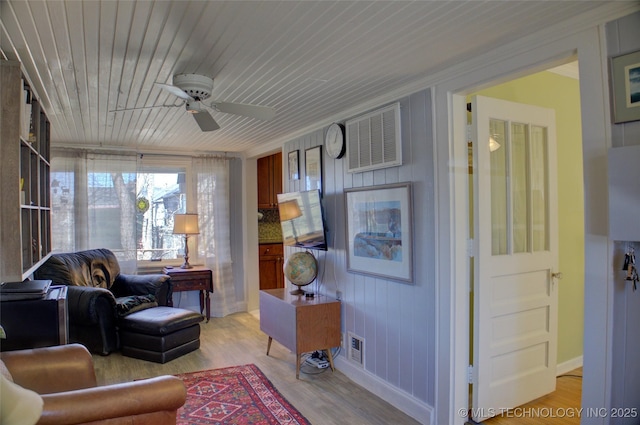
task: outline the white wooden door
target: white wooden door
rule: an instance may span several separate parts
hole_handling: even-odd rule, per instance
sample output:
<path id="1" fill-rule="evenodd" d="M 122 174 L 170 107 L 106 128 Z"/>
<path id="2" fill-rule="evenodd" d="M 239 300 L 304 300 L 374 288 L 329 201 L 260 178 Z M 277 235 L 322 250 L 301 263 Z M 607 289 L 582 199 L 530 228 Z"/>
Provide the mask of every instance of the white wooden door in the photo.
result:
<path id="1" fill-rule="evenodd" d="M 555 278 L 558 264 L 555 115 L 553 110 L 477 96 L 472 99 L 473 124 L 472 137 L 474 149 L 474 226 L 475 230 L 474 303 L 472 418 L 478 422 L 551 392 L 555 390 L 557 344 L 557 282 Z"/>

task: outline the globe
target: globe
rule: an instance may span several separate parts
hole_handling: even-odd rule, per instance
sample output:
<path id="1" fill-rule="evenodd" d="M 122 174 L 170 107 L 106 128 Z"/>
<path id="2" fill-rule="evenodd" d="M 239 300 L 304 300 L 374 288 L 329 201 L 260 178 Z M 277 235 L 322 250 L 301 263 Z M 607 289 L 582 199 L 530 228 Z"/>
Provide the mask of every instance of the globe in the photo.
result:
<path id="1" fill-rule="evenodd" d="M 284 274 L 290 282 L 299 287 L 306 286 L 314 281 L 317 276 L 318 270 L 318 264 L 316 258 L 310 252 L 296 252 L 289 257 L 286 262 L 284 268 Z M 298 295 L 304 294 L 304 292 L 299 288 L 291 292 L 291 294 Z"/>

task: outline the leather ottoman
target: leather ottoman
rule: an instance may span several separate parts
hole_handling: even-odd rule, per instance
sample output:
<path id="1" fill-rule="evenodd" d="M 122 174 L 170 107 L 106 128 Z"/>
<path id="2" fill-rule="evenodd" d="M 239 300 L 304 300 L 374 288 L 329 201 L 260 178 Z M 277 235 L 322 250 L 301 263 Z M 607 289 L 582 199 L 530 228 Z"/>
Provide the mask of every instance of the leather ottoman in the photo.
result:
<path id="1" fill-rule="evenodd" d="M 122 354 L 127 356 L 159 363 L 165 363 L 199 348 L 200 324 L 203 319 L 202 315 L 190 310 L 163 306 L 158 306 L 133 313 L 119 319 L 119 331 Z"/>

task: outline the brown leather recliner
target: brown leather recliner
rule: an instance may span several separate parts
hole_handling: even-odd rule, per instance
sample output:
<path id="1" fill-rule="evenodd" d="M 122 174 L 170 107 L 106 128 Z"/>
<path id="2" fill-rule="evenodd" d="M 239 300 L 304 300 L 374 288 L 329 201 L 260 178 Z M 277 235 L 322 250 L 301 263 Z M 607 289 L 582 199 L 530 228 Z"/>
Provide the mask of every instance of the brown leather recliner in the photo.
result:
<path id="1" fill-rule="evenodd" d="M 164 274 L 134 275 L 122 274 L 116 257 L 113 252 L 107 249 L 94 249 L 70 253 L 54 254 L 34 272 L 34 279 L 51 280 L 53 285 L 68 285 L 67 299 L 69 316 L 69 341 L 83 344 L 93 353 L 106 355 L 121 348 L 117 329 L 117 323 L 120 310 L 127 310 L 131 297 L 153 296 L 157 305 L 166 306 L 172 295 L 172 289 L 169 276 Z"/>
<path id="2" fill-rule="evenodd" d="M 182 381 L 174 376 L 163 376 L 126 383 L 103 386 L 97 386 L 92 357 L 86 348 L 78 343 L 60 346 L 4 352 L 0 354 L 0 372 L 5 365 L 14 383 L 24 388 L 37 392 L 44 401 L 42 414 L 37 424 L 73 424 L 90 423 L 94 425 L 103 424 L 126 424 L 151 425 L 176 424 L 177 411 L 186 401 L 186 390 Z"/>

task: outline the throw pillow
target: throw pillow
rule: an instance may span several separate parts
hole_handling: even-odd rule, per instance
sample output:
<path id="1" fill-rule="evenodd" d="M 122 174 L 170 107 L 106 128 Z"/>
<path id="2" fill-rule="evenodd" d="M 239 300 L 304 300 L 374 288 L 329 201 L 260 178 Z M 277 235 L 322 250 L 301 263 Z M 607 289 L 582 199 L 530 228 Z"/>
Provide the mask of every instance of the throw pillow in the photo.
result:
<path id="1" fill-rule="evenodd" d="M 41 396 L 35 392 L 24 388 L 14 383 L 0 373 L 0 393 L 2 396 L 0 399 L 0 422 L 4 425 L 32 425 L 36 423 L 42 414 L 43 406 L 43 400 Z"/>

